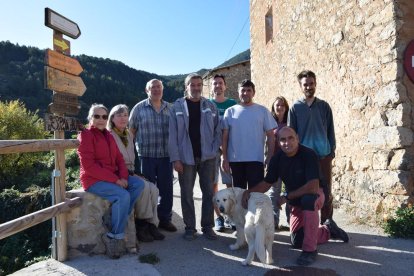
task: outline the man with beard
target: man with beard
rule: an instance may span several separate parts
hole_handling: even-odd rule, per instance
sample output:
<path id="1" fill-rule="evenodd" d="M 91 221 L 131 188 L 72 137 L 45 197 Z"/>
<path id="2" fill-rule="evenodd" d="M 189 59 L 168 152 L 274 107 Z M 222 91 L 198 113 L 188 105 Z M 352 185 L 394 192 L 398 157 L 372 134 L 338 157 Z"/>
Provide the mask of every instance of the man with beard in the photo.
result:
<path id="1" fill-rule="evenodd" d="M 191 241 L 196 238 L 196 223 L 193 194 L 196 175 L 198 172 L 202 196 L 202 211 L 201 224 L 203 235 L 208 239 L 213 240 L 217 239 L 217 235 L 212 229 L 214 225 L 213 193 L 213 187 L 216 165 L 216 158 L 219 147 L 221 143 L 221 131 L 218 111 L 215 104 L 201 96 L 203 84 L 202 77 L 196 74 L 189 74 L 185 80 L 185 84 L 186 96 L 175 101 L 172 107 L 171 112 L 169 128 L 169 150 L 170 160 L 173 164 L 174 169 L 178 172 L 179 182 L 181 190 L 181 201 L 183 217 L 185 228 L 184 239 Z"/>
<path id="2" fill-rule="evenodd" d="M 315 98 L 316 84 L 316 76 L 314 72 L 310 71 L 303 71 L 296 76 L 305 98 L 296 101 L 290 109 L 288 115 L 288 125 L 296 131 L 300 139 L 300 143 L 314 150 L 318 156 L 323 178 L 326 184 L 324 188 L 325 200 L 324 206 L 321 210 L 321 224 L 332 220 L 333 213 L 332 180 L 332 161 L 335 156 L 335 152 L 336 144 L 332 111 L 328 103 L 316 97 Z"/>
<path id="3" fill-rule="evenodd" d="M 222 156 L 222 167 L 227 172 L 231 171 L 234 186 L 245 189 L 253 187 L 263 180 L 264 174 L 264 164 L 268 165 L 268 163 L 273 154 L 275 144 L 273 130 L 277 127 L 276 123 L 271 114 L 266 107 L 253 102 L 253 98 L 255 94 L 255 86 L 252 81 L 245 79 L 238 84 L 238 90 L 240 103 L 229 108 L 225 112 L 222 125 L 223 129 Z M 266 141 L 266 157 L 264 161 L 264 150 Z"/>

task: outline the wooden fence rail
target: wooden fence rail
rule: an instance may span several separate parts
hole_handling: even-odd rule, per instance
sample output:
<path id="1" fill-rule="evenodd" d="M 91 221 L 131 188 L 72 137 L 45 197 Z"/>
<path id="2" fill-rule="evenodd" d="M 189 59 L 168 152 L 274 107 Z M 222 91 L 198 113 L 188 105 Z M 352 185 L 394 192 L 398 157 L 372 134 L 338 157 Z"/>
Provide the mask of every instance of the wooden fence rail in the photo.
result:
<path id="1" fill-rule="evenodd" d="M 2 239 L 24 230 L 38 224 L 50 219 L 61 213 L 67 212 L 72 208 L 79 206 L 83 200 L 79 197 L 76 197 L 72 199 L 66 199 L 66 201 L 38 211 L 7 222 L 0 225 L 0 239 Z"/>
<path id="2" fill-rule="evenodd" d="M 65 140 L 61 139 L 50 139 L 46 140 L 0 140 L 0 154 L 22 153 L 27 152 L 36 152 L 56 150 L 62 149 L 62 150 L 66 149 L 70 149 L 77 148 L 79 144 L 79 141 L 75 139 L 69 139 Z"/>
<path id="3" fill-rule="evenodd" d="M 0 140 L 0 154 L 22 153 L 48 151 L 55 150 L 55 171 L 60 172 L 54 178 L 54 197 L 56 204 L 52 206 L 24 216 L 2 224 L 0 224 L 0 239 L 4 238 L 31 227 L 49 219 L 56 217 L 56 228 L 52 230 L 58 234 L 56 245 L 52 251 L 52 256 L 59 261 L 64 261 L 67 257 L 67 251 L 66 212 L 75 207 L 81 205 L 81 198 L 65 199 L 65 175 L 66 171 L 64 150 L 77 148 L 80 141 L 73 139 L 64 140 L 64 131 L 54 131 L 54 139 L 42 140 Z"/>

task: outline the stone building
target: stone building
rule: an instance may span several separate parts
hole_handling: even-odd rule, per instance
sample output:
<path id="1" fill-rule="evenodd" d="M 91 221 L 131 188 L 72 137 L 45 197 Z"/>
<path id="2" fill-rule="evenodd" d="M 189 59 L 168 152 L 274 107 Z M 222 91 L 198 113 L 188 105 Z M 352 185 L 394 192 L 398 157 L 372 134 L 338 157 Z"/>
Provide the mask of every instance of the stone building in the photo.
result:
<path id="1" fill-rule="evenodd" d="M 203 96 L 210 98 L 214 97 L 211 92 L 211 79 L 217 74 L 221 74 L 225 76 L 227 89 L 226 93 L 226 97 L 232 98 L 238 100 L 238 91 L 237 86 L 240 81 L 244 79 L 251 79 L 250 68 L 250 60 L 246 60 L 241 62 L 234 64 L 226 66 L 220 67 L 215 68 L 207 72 L 203 76 L 203 82 L 204 86 L 203 91 Z"/>
<path id="2" fill-rule="evenodd" d="M 283 95 L 291 103 L 302 96 L 296 77 L 299 72 L 305 69 L 313 70 L 317 76 L 317 85 L 316 96 L 328 101 L 333 109 L 337 142 L 336 158 L 334 160 L 333 192 L 335 200 L 355 212 L 357 218 L 381 220 L 383 216 L 397 207 L 414 202 L 413 165 L 413 116 L 414 86 L 404 70 L 404 53 L 408 44 L 414 37 L 414 1 L 410 0 L 276 0 L 250 0 L 251 62 L 252 79 L 257 87 L 256 101 L 265 105 L 278 95 Z"/>

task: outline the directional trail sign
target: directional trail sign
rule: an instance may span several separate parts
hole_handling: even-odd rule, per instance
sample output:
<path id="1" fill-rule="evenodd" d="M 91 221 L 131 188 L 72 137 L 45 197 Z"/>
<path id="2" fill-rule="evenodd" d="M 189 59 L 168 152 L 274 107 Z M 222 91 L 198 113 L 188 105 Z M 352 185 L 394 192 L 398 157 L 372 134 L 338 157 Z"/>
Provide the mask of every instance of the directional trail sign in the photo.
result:
<path id="1" fill-rule="evenodd" d="M 54 11 L 49 8 L 45 8 L 45 25 L 72 38 L 75 39 L 79 37 L 81 33 L 79 26 L 74 22 Z"/>
<path id="2" fill-rule="evenodd" d="M 56 33 L 56 31 L 54 31 L 53 40 L 53 49 L 68 56 L 70 55 L 70 41 L 67 40 L 63 38 L 61 33 Z"/>
<path id="3" fill-rule="evenodd" d="M 46 52 L 45 61 L 46 65 L 73 75 L 79 75 L 83 70 L 83 69 L 77 60 L 59 53 L 58 52 L 47 49 Z"/>
<path id="4" fill-rule="evenodd" d="M 82 126 L 80 121 L 76 118 L 70 117 L 63 117 L 46 113 L 44 117 L 45 129 L 45 130 L 50 131 L 73 131 L 80 130 L 81 126 Z"/>
<path id="5" fill-rule="evenodd" d="M 84 83 L 80 77 L 70 74 L 64 72 L 45 65 L 45 88 L 59 92 L 63 92 L 73 94 L 78 96 L 82 96 L 86 91 L 86 87 Z"/>

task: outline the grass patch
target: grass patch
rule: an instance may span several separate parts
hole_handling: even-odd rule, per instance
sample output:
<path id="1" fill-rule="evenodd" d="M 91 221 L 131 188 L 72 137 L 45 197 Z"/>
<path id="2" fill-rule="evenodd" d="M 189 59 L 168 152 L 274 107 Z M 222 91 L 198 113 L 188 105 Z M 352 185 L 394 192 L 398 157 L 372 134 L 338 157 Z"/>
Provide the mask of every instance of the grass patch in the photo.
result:
<path id="1" fill-rule="evenodd" d="M 393 217 L 386 220 L 383 226 L 385 233 L 392 237 L 397 238 L 414 239 L 414 205 L 410 205 L 406 207 L 401 207 L 397 209 L 395 214 Z"/>
<path id="2" fill-rule="evenodd" d="M 160 261 L 160 260 L 156 253 L 148 253 L 150 254 L 140 255 L 139 258 L 138 258 L 141 263 L 148 263 L 153 265 L 159 263 Z"/>

